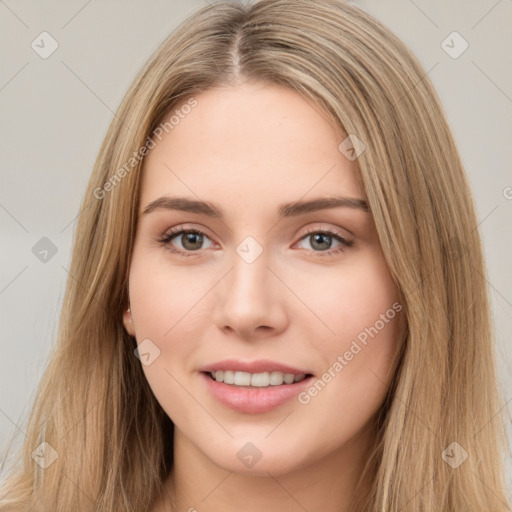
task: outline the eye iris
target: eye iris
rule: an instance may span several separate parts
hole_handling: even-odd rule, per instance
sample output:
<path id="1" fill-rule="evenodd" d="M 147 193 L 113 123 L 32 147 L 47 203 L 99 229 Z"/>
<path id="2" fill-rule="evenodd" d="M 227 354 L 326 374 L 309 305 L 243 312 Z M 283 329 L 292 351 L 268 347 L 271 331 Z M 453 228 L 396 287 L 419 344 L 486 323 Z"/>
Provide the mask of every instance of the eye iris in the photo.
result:
<path id="1" fill-rule="evenodd" d="M 182 244 L 184 248 L 191 250 L 195 250 L 200 249 L 203 239 L 202 235 L 197 233 L 187 233 L 182 235 Z M 189 245 L 191 244 L 192 246 Z"/>
<path id="2" fill-rule="evenodd" d="M 313 240 L 312 246 L 313 248 L 322 249 L 327 249 L 330 247 L 331 243 L 331 236 L 327 234 L 323 233 L 316 233 L 318 234 L 311 235 Z M 321 244 L 319 248 L 317 244 Z M 321 245 L 323 241 L 324 245 Z M 327 247 L 325 245 L 326 243 Z"/>

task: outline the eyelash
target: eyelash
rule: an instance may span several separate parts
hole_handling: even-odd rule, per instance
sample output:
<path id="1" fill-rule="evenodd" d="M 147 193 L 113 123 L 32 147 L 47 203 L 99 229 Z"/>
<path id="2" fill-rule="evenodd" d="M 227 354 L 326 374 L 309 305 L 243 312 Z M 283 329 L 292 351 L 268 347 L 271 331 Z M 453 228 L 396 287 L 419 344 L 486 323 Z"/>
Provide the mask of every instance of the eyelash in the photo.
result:
<path id="1" fill-rule="evenodd" d="M 170 243 L 172 239 L 181 234 L 197 234 L 209 238 L 206 233 L 198 229 L 185 229 L 181 227 L 177 227 L 169 230 L 163 236 L 157 240 L 159 244 L 166 247 L 171 252 L 183 257 L 193 257 L 198 256 L 199 251 L 183 251 L 175 249 Z M 341 253 L 348 247 L 353 246 L 353 241 L 349 241 L 337 233 L 329 230 L 323 230 L 316 228 L 309 228 L 300 240 L 306 238 L 312 234 L 321 234 L 328 235 L 340 242 L 341 245 L 334 249 L 330 249 L 326 251 L 312 251 L 320 257 L 331 256 Z"/>

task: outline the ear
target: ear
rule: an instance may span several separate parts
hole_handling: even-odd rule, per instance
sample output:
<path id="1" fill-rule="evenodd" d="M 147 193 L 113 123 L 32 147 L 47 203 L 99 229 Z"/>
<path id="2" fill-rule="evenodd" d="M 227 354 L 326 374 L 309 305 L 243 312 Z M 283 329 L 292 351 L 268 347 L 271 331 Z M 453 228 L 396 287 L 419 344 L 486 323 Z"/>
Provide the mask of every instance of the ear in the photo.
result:
<path id="1" fill-rule="evenodd" d="M 135 336 L 134 322 L 133 321 L 131 310 L 132 309 L 128 308 L 127 309 L 123 311 L 123 323 L 126 330 L 131 336 Z"/>

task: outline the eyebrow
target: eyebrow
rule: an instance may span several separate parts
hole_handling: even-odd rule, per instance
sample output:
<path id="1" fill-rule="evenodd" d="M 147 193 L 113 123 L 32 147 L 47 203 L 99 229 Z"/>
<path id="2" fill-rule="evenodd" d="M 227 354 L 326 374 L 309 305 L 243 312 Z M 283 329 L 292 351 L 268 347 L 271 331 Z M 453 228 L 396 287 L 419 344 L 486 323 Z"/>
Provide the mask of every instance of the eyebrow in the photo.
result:
<path id="1" fill-rule="evenodd" d="M 343 207 L 357 209 L 365 212 L 369 212 L 369 208 L 367 203 L 364 199 L 335 196 L 332 197 L 315 199 L 307 201 L 296 201 L 280 205 L 278 210 L 280 218 L 293 217 L 322 210 Z M 206 215 L 213 218 L 224 219 L 224 215 L 221 209 L 211 203 L 182 197 L 176 197 L 162 196 L 148 204 L 142 214 L 148 214 L 159 209 L 184 211 L 193 213 Z"/>

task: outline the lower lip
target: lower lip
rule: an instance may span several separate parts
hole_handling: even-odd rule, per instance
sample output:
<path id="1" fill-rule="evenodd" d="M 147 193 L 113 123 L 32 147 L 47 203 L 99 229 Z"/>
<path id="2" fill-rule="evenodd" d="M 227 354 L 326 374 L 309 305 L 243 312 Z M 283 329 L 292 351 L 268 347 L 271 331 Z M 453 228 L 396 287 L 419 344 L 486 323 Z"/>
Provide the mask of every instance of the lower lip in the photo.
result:
<path id="1" fill-rule="evenodd" d="M 313 377 L 308 377 L 301 381 L 293 384 L 287 384 L 258 388 L 240 387 L 218 382 L 214 380 L 206 373 L 201 373 L 202 378 L 204 379 L 210 391 L 216 399 L 228 408 L 241 412 L 251 414 L 255 414 L 267 412 L 280 406 L 300 393 L 303 389 L 309 385 Z"/>

